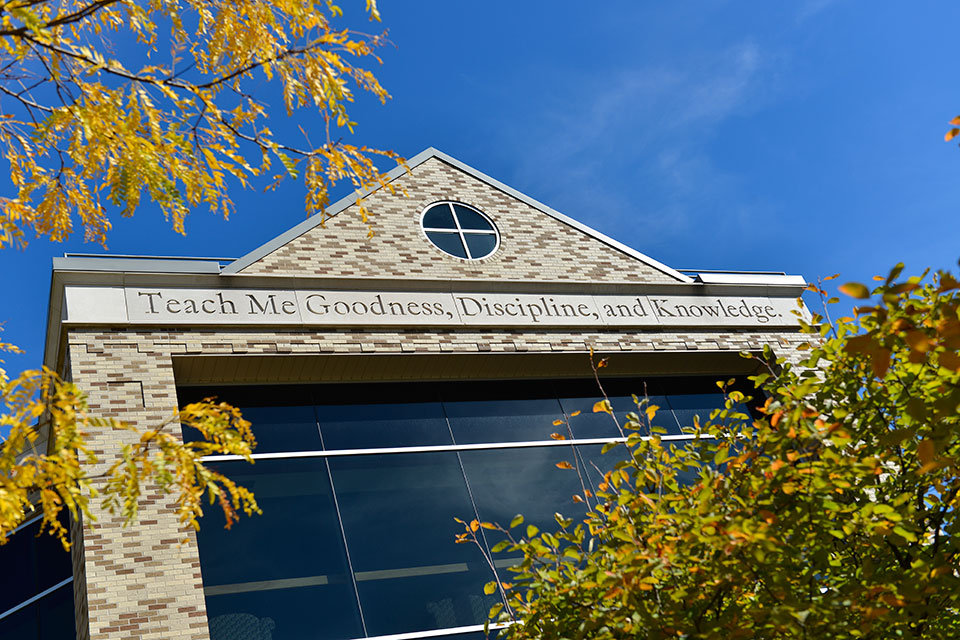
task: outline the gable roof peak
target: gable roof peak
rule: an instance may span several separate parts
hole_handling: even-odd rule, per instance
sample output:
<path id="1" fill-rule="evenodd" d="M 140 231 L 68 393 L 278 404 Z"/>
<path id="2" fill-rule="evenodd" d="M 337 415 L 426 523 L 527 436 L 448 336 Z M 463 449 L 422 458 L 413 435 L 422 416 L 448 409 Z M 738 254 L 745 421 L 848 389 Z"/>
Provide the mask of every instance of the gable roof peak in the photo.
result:
<path id="1" fill-rule="evenodd" d="M 437 159 L 519 200 L 553 218 L 681 282 L 692 283 L 694 279 L 574 219 L 567 216 L 486 174 L 433 147 L 428 147 L 406 161 L 405 165 L 399 165 L 387 172 L 384 176 L 387 182 L 392 181 L 431 159 Z M 234 275 L 317 226 L 327 219 L 334 216 L 381 187 L 376 186 L 355 194 L 348 195 L 327 207 L 325 211 L 314 215 L 224 267 L 221 275 Z"/>

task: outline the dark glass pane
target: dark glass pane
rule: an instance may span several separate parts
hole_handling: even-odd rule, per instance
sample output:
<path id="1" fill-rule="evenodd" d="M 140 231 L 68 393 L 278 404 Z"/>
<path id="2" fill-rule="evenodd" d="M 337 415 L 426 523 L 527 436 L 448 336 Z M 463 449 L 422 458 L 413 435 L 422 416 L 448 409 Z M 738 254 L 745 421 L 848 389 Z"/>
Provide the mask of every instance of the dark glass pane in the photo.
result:
<path id="1" fill-rule="evenodd" d="M 493 234 L 463 234 L 469 248 L 472 258 L 476 259 L 485 257 L 492 253 L 496 246 L 496 236 Z"/>
<path id="2" fill-rule="evenodd" d="M 432 206 L 424 215 L 422 222 L 422 227 L 427 228 L 455 229 L 456 225 L 448 204 L 445 203 Z"/>
<path id="3" fill-rule="evenodd" d="M 0 565 L 4 574 L 18 579 L 0 580 L 0 613 L 4 612 L 28 599 L 68 578 L 72 575 L 72 565 L 70 553 L 64 550 L 58 539 L 46 532 L 40 535 L 41 521 L 37 520 L 17 531 L 4 545 L 0 546 Z M 68 515 L 62 511 L 60 522 L 69 529 Z"/>
<path id="4" fill-rule="evenodd" d="M 341 585 L 325 585 L 243 592 L 229 595 L 207 596 L 206 601 L 210 640 L 266 639 L 275 640 L 349 639 L 363 637 L 353 594 L 341 589 Z"/>
<path id="5" fill-rule="evenodd" d="M 455 535 L 464 530 L 453 518 L 471 521 L 474 513 L 456 454 L 444 452 L 398 455 L 384 455 L 331 458 L 330 464 L 368 632 L 372 636 L 481 624 L 495 599 L 483 596 L 483 585 L 492 578 L 479 551 L 474 546 L 454 543 Z"/>
<path id="6" fill-rule="evenodd" d="M 401 447 L 452 444 L 450 433 L 440 402 L 423 403 L 410 402 L 408 403 L 350 404 L 317 407 L 325 449 L 329 450 L 383 447 Z"/>
<path id="7" fill-rule="evenodd" d="M 474 210 L 458 204 L 454 204 L 453 207 L 456 212 L 458 221 L 462 229 L 481 230 L 493 230 L 492 224 L 483 216 Z"/>
<path id="8" fill-rule="evenodd" d="M 450 399 L 445 401 L 444 406 L 457 444 L 495 442 L 550 440 L 550 434 L 565 429 L 552 424 L 563 417 L 562 409 L 551 388 L 536 388 L 520 383 L 513 391 L 497 384 L 496 392 L 484 393 L 491 387 L 480 384 L 464 385 L 455 397 L 489 398 L 478 400 L 468 400 Z"/>
<path id="9" fill-rule="evenodd" d="M 39 623 L 38 616 L 39 607 L 37 603 L 33 603 L 0 620 L 0 637 L 4 640 L 37 640 Z"/>
<path id="10" fill-rule="evenodd" d="M 72 576 L 72 566 L 71 553 L 63 548 L 62 543 L 54 536 L 45 533 L 38 537 L 34 538 L 37 576 L 36 580 L 37 592 L 45 590 Z M 60 523 L 69 530 L 68 514 L 61 512 Z"/>
<path id="11" fill-rule="evenodd" d="M 243 417 L 251 422 L 253 432 L 257 442 L 255 453 L 265 453 L 289 451 L 318 450 L 322 448 L 315 415 L 312 406 L 286 406 L 244 407 L 240 405 Z"/>
<path id="12" fill-rule="evenodd" d="M 574 452 L 570 446 L 543 447 L 460 452 L 472 494 L 476 502 L 481 520 L 495 522 L 507 527 L 515 515 L 524 514 L 525 524 L 533 524 L 543 530 L 552 531 L 556 529 L 555 512 L 580 520 L 585 511 L 584 506 L 573 502 L 572 495 L 583 493 L 577 470 L 558 469 L 556 464 L 564 461 L 575 464 Z M 491 544 L 497 541 L 491 536 Z"/>
<path id="13" fill-rule="evenodd" d="M 560 394 L 560 402 L 564 412 L 570 421 L 570 427 L 577 438 L 616 438 L 622 436 L 620 428 L 624 428 L 623 433 L 630 433 L 626 428 L 628 413 L 637 413 L 644 428 L 641 433 L 647 434 L 646 423 L 631 395 L 609 395 L 610 404 L 617 422 L 606 412 L 593 413 L 593 406 L 604 398 L 596 393 L 591 395 L 577 396 L 572 395 L 576 390 L 560 382 L 557 390 Z M 680 428 L 675 419 L 665 396 L 652 393 L 648 385 L 646 397 L 648 400 L 644 407 L 655 406 L 659 407 L 653 419 L 653 426 L 662 428 L 671 434 L 680 433 Z M 643 399 L 643 383 L 637 383 L 638 399 Z M 621 388 L 617 392 L 624 393 Z M 581 412 L 574 416 L 577 411 Z"/>
<path id="14" fill-rule="evenodd" d="M 717 385 L 715 377 L 700 376 L 702 377 L 669 379 L 665 381 L 670 404 L 683 428 L 692 427 L 694 415 L 699 415 L 701 425 L 707 422 L 712 411 L 716 409 L 724 409 L 725 397 Z M 751 382 L 736 379 L 728 391 L 739 390 L 749 397 L 758 397 L 763 394 L 752 386 Z M 734 411 L 750 416 L 751 410 L 743 403 L 734 406 Z"/>
<path id="15" fill-rule="evenodd" d="M 0 546 L 0 565 L 3 569 L 3 576 L 16 576 L 17 580 L 6 578 L 0 581 L 0 614 L 30 598 L 38 593 L 35 574 L 35 551 L 36 535 L 39 530 L 40 522 L 38 521 L 25 527 L 9 538 L 5 545 Z"/>
<path id="16" fill-rule="evenodd" d="M 576 448 L 584 467 L 587 486 L 592 492 L 596 492 L 598 486 L 604 479 L 604 474 L 614 469 L 617 463 L 626 461 L 630 458 L 630 454 L 625 444 L 618 444 L 606 453 L 602 453 L 603 445 L 581 445 Z"/>
<path id="17" fill-rule="evenodd" d="M 282 460 L 261 460 L 252 466 L 242 462 L 219 463 L 214 466 L 233 480 L 253 491 L 263 512 L 262 516 L 244 517 L 228 531 L 223 528 L 223 515 L 214 507 L 209 508 L 201 523 L 198 539 L 202 572 L 212 640 L 225 640 L 241 637 L 243 633 L 268 633 L 272 640 L 298 640 L 305 638 L 332 640 L 362 636 L 359 614 L 348 572 L 345 552 L 324 461 L 319 459 L 286 459 Z"/>
<path id="18" fill-rule="evenodd" d="M 200 387 L 178 390 L 178 400 L 182 405 L 208 398 L 226 402 L 239 408 L 244 418 L 250 422 L 257 443 L 254 453 L 266 453 L 309 450 L 321 450 L 321 444 L 315 416 L 313 411 L 310 387 L 298 386 L 271 386 L 251 387 L 239 386 L 224 388 Z M 200 432 L 188 427 L 182 427 L 184 440 L 189 442 L 201 439 Z"/>
<path id="19" fill-rule="evenodd" d="M 38 640 L 72 640 L 76 638 L 74 605 L 73 596 L 73 584 L 69 583 L 44 597 L 36 603 L 39 609 L 39 632 L 37 636 Z M 6 639 L 6 635 L 0 632 L 0 637 Z"/>
<path id="20" fill-rule="evenodd" d="M 718 392 L 711 393 L 670 394 L 669 402 L 681 426 L 685 429 L 691 429 L 694 424 L 694 415 L 699 416 L 701 426 L 709 421 L 710 413 L 715 409 L 723 409 L 725 400 L 723 394 Z"/>
<path id="21" fill-rule="evenodd" d="M 249 421 L 256 440 L 255 453 L 267 453 L 310 450 L 320 450 L 322 447 L 314 411 L 311 406 L 264 406 L 246 407 L 237 402 L 244 418 Z M 200 432 L 190 427 L 182 426 L 184 440 L 190 442 L 202 439 Z"/>
<path id="22" fill-rule="evenodd" d="M 451 255 L 462 258 L 466 258 L 466 251 L 458 233 L 434 232 L 427 232 L 428 238 L 439 248 L 443 251 Z"/>

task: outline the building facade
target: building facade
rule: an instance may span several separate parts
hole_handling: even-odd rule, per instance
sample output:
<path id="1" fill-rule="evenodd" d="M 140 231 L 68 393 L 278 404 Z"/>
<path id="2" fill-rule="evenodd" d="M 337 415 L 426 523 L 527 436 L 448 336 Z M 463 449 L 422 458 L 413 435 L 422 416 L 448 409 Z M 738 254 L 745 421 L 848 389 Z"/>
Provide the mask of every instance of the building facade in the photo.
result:
<path id="1" fill-rule="evenodd" d="M 738 354 L 770 347 L 790 358 L 802 340 L 796 329 L 801 277 L 767 273 L 679 272 L 545 206 L 443 153 L 429 148 L 390 174 L 391 186 L 366 196 L 374 235 L 347 198 L 238 260 L 69 256 L 54 262 L 45 362 L 88 392 L 92 412 L 145 427 L 165 421 L 178 405 L 213 395 L 241 407 L 257 436 L 256 465 L 228 459 L 208 461 L 254 492 L 265 513 L 225 531 L 214 513 L 204 517 L 199 534 L 181 529 L 168 495 L 144 494 L 135 527 L 107 515 L 71 524 L 73 546 L 69 559 L 25 528 L 15 538 L 23 571 L 35 576 L 31 586 L 1 594 L 0 638 L 255 640 L 477 637 L 494 596 L 484 596 L 482 586 L 513 560 L 496 557 L 492 569 L 478 548 L 453 544 L 457 518 L 507 522 L 518 512 L 546 528 L 557 511 L 574 517 L 581 479 L 555 465 L 571 460 L 590 484 L 615 461 L 598 450 L 621 435 L 608 417 L 589 412 L 599 395 L 589 356 L 609 358 L 601 379 L 618 415 L 631 410 L 631 394 L 647 395 L 660 407 L 659 424 L 682 447 L 687 425 L 723 402 L 714 381 L 734 377 L 743 385 L 756 366 Z M 96 433 L 92 447 L 107 461 L 130 434 Z M 566 440 L 551 439 L 560 419 Z"/>

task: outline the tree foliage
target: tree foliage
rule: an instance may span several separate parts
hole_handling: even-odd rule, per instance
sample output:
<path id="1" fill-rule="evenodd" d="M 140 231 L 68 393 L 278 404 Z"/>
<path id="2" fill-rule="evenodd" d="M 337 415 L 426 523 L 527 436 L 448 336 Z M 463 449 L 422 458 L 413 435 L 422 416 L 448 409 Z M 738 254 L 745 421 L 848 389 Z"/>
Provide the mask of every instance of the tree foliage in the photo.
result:
<path id="1" fill-rule="evenodd" d="M 523 531 L 521 517 L 507 525 L 470 523 L 460 541 L 475 540 L 478 526 L 501 530 L 506 538 L 496 548 L 524 558 L 509 582 L 490 583 L 486 591 L 505 593 L 507 607 L 494 607 L 493 620 L 508 624 L 499 637 L 514 640 L 657 638 L 940 638 L 960 636 L 960 428 L 960 286 L 950 273 L 900 280 L 901 265 L 871 291 L 863 284 L 845 284 L 840 289 L 864 302 L 854 315 L 832 322 L 817 315 L 803 327 L 812 339 L 801 363 L 778 362 L 756 377 L 760 401 L 753 417 L 736 411 L 743 395 L 730 391 L 726 408 L 715 412 L 705 424 L 691 428 L 697 439 L 681 448 L 659 438 L 654 408 L 639 400 L 637 413 L 630 416 L 624 459 L 605 475 L 603 483 L 575 500 L 596 501 L 582 523 L 558 515 L 556 532 Z"/>
<path id="2" fill-rule="evenodd" d="M 354 127 L 346 107 L 354 98 L 352 87 L 367 90 L 383 102 L 389 96 L 371 72 L 359 65 L 366 59 L 377 60 L 374 51 L 384 37 L 337 28 L 334 21 L 343 13 L 331 0 L 91 0 L 11 0 L 0 5 L 0 143 L 17 194 L 0 200 L 0 247 L 23 244 L 26 230 L 60 241 L 71 233 L 78 219 L 87 239 L 104 243 L 111 224 L 105 212 L 108 204 L 129 217 L 147 194 L 181 234 L 188 211 L 202 205 L 226 216 L 233 207 L 228 192 L 229 178 L 246 187 L 254 177 L 304 177 L 307 213 L 323 211 L 332 184 L 345 179 L 359 189 L 384 182 L 371 158 L 377 154 L 395 157 L 392 153 L 353 146 L 338 140 L 337 129 Z M 273 80 L 289 116 L 303 108 L 316 110 L 327 124 L 322 144 L 295 144 L 278 139 L 267 125 L 268 114 L 262 90 Z M 366 0 L 371 19 L 380 19 L 374 0 Z"/>
<path id="3" fill-rule="evenodd" d="M 185 406 L 162 423 L 142 431 L 114 418 L 100 418 L 90 414 L 84 394 L 73 383 L 67 382 L 50 370 L 27 371 L 12 379 L 0 368 L 0 396 L 5 404 L 0 420 L 0 433 L 7 432 L 0 445 L 0 545 L 29 513 L 41 511 L 44 527 L 67 546 L 68 534 L 58 517 L 65 508 L 75 518 L 81 514 L 90 518 L 90 499 L 98 499 L 106 512 L 120 515 L 129 523 L 135 518 L 141 491 L 146 484 L 172 496 L 181 524 L 196 527 L 205 496 L 225 512 L 228 526 L 237 520 L 239 510 L 249 515 L 259 511 L 253 493 L 203 464 L 202 456 L 217 454 L 240 455 L 249 462 L 255 442 L 249 424 L 235 407 L 209 400 Z M 117 457 L 102 462 L 89 444 L 93 432 L 130 431 L 139 435 L 134 443 L 123 446 Z M 174 428 L 181 424 L 200 430 L 205 439 L 184 444 Z M 11 345 L 0 345 L 11 351 Z"/>
<path id="4" fill-rule="evenodd" d="M 342 143 L 337 132 L 354 128 L 347 108 L 358 88 L 384 102 L 389 95 L 362 62 L 374 60 L 384 35 L 360 33 L 335 26 L 343 11 L 331 0 L 90 0 L 12 0 L 0 3 L 0 151 L 7 160 L 15 193 L 0 199 L 0 249 L 24 245 L 29 231 L 56 241 L 65 239 L 78 223 L 88 240 L 104 243 L 110 228 L 109 209 L 133 216 L 145 195 L 154 201 L 181 234 L 188 211 L 202 204 L 226 216 L 231 211 L 230 180 L 245 188 L 255 179 L 265 179 L 268 187 L 285 178 L 303 177 L 307 214 L 324 210 L 332 185 L 344 179 L 358 191 L 385 183 L 373 160 L 378 154 L 403 162 L 392 153 Z M 41 510 L 46 528 L 67 544 L 67 533 L 57 519 L 64 509 L 91 517 L 91 500 L 129 521 L 136 516 L 138 496 L 146 485 L 173 495 L 182 524 L 196 527 L 204 496 L 224 510 L 228 526 L 239 514 L 259 511 L 252 494 L 201 463 L 206 454 L 233 454 L 248 459 L 255 443 L 248 424 L 234 407 L 210 401 L 188 405 L 160 424 L 136 427 L 90 414 L 83 391 L 46 368 L 11 376 L 0 368 L 0 545 L 28 514 Z M 265 87 L 275 87 L 289 116 L 307 108 L 318 113 L 326 125 L 320 145 L 282 141 L 269 129 Z M 105 431 L 135 432 L 134 443 L 123 447 L 117 459 L 99 460 L 89 443 L 93 435 Z M 206 436 L 203 442 L 182 443 L 176 426 L 190 425 Z M 380 20 L 375 0 L 366 0 L 370 20 Z M 18 351 L 13 345 L 0 342 L 0 351 Z"/>

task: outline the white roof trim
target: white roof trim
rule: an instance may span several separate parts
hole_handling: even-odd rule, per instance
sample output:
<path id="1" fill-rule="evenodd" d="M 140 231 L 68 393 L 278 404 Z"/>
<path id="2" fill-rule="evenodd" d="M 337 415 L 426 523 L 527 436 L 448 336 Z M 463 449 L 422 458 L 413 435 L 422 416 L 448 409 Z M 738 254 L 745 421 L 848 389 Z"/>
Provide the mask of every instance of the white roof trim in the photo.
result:
<path id="1" fill-rule="evenodd" d="M 695 280 L 598 231 L 559 212 L 444 153 L 430 146 L 407 161 L 406 166 L 398 166 L 386 173 L 385 177 L 388 182 L 397 178 L 431 158 L 437 158 L 494 187 L 518 199 L 552 217 L 600 241 L 605 244 L 685 283 L 693 283 Z M 243 256 L 223 268 L 221 275 L 231 275 L 235 274 L 317 226 L 325 219 L 336 215 L 357 201 L 357 194 L 351 194 L 330 205 L 323 214 L 314 215 L 280 235 Z M 380 187 L 378 186 L 361 192 L 360 198 L 365 197 Z"/>
<path id="2" fill-rule="evenodd" d="M 793 286 L 803 287 L 808 285 L 803 276 L 798 275 L 776 274 L 739 273 L 702 272 L 697 274 L 699 281 L 705 284 L 729 284 L 736 285 L 741 284 L 764 285 Z"/>

